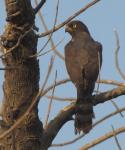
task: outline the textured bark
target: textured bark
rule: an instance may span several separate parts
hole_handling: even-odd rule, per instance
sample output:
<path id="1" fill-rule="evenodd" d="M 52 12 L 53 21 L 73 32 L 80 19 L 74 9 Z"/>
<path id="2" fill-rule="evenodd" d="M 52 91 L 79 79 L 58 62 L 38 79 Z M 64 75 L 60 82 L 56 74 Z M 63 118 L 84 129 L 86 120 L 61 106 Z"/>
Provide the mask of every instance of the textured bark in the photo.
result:
<path id="1" fill-rule="evenodd" d="M 46 0 L 40 1 L 39 6 L 33 10 L 31 5 L 30 0 L 5 0 L 7 15 L 7 24 L 4 32 L 1 38 L 1 42 L 3 47 L 3 52 L 4 56 L 3 58 L 3 62 L 5 66 L 5 80 L 3 84 L 4 97 L 3 102 L 2 116 L 2 120 L 0 120 L 0 150 L 47 150 L 51 146 L 52 142 L 62 127 L 67 122 L 73 119 L 72 117 L 76 111 L 76 107 L 72 103 L 72 105 L 65 108 L 52 120 L 48 123 L 47 127 L 43 130 L 42 124 L 38 117 L 38 110 L 37 108 L 38 104 L 35 105 L 31 113 L 27 115 L 23 120 L 20 125 L 14 126 L 20 118 L 26 111 L 39 90 L 39 63 L 37 59 L 30 56 L 36 53 L 37 43 L 37 37 L 34 31 L 35 25 L 34 27 L 35 12 L 36 14 L 43 4 L 41 3 Z M 96 95 L 89 97 L 93 102 L 93 105 L 96 105 L 125 94 L 125 89 L 124 85 L 119 85 L 121 87 Z M 56 31 L 88 8 L 93 5 L 100 0 L 94 0 L 94 1 L 85 6 L 85 7 L 66 20 L 65 22 L 57 26 L 54 31 Z M 42 96 L 44 95 L 55 86 L 54 84 L 45 90 L 41 95 Z M 70 80 L 63 80 L 56 83 L 56 86 L 65 83 Z M 41 36 L 45 36 L 53 31 L 53 29 L 49 31 L 40 35 Z M 9 70 L 6 69 L 9 68 Z"/>
<path id="2" fill-rule="evenodd" d="M 2 133 L 11 127 L 15 123 L 17 119 L 23 115 L 26 111 L 39 90 L 39 64 L 38 60 L 34 57 L 33 59 L 28 57 L 36 53 L 37 45 L 37 37 L 35 33 L 31 27 L 33 26 L 34 22 L 34 18 L 32 9 L 31 4 L 29 0 L 24 1 L 20 0 L 16 1 L 12 0 L 6 0 L 7 19 L 7 23 L 5 31 L 3 34 L 1 39 L 3 44 L 3 52 L 5 55 L 3 58 L 3 62 L 6 67 L 11 67 L 15 68 L 10 70 L 10 69 L 5 71 L 5 80 L 3 84 L 4 97 L 3 101 L 2 114 L 1 128 L 0 133 Z M 2 145 L 0 148 L 2 150 L 41 150 L 42 129 L 43 131 L 42 124 L 38 118 L 38 114 L 37 103 L 33 110 L 23 122 L 12 132 L 1 141 L 0 145 Z M 25 34 L 29 29 L 29 31 L 25 36 L 19 43 L 10 53 L 6 54 L 19 40 L 21 36 Z M 19 2 L 19 5 L 15 6 L 13 5 Z"/>
<path id="3" fill-rule="evenodd" d="M 30 0 L 5 0 L 6 8 L 7 16 L 6 20 L 11 22 L 12 23 L 20 25 L 24 25 L 26 22 L 30 23 L 34 22 L 34 14 L 31 4 Z"/>

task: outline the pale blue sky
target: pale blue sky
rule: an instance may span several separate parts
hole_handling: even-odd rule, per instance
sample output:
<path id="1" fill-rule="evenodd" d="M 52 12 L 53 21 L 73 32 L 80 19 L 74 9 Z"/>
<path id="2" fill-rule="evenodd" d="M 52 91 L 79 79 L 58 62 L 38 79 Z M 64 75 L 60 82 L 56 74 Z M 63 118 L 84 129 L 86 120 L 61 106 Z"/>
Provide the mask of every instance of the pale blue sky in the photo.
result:
<path id="1" fill-rule="evenodd" d="M 120 65 L 124 72 L 125 64 L 124 60 L 125 54 L 125 41 L 124 43 L 125 35 L 125 23 L 124 19 L 125 9 L 125 1 L 123 0 L 120 1 L 116 0 L 102 0 L 94 6 L 90 8 L 76 18 L 84 22 L 88 27 L 94 39 L 102 43 L 103 47 L 103 63 L 101 73 L 101 79 L 110 79 L 119 81 L 124 82 L 118 73 L 115 67 L 114 60 L 114 54 L 116 45 L 114 33 L 113 29 L 116 28 L 119 34 L 120 38 L 120 44 L 121 46 L 119 54 Z M 125 118 L 122 119 L 119 114 L 118 114 L 92 130 L 91 132 L 79 141 L 71 145 L 63 147 L 55 148 L 50 148 L 50 150 L 77 150 L 86 143 L 112 130 L 111 125 L 115 128 L 121 127 L 121 126 L 125 125 Z M 91 0 L 60 0 L 58 19 L 57 24 L 63 22 L 66 18 L 70 16 L 78 10 L 85 6 Z M 44 17 L 49 29 L 53 27 L 56 8 L 57 0 L 47 0 L 47 1 L 42 10 Z M 69 122 L 63 127 L 57 136 L 53 143 L 59 143 L 67 141 L 75 137 L 74 132 L 73 122 Z M 54 64 L 54 68 L 48 83 L 48 85 L 52 84 L 56 69 L 58 74 L 57 80 L 62 79 L 68 77 L 65 66 L 64 62 L 60 58 L 56 57 L 56 60 Z M 66 97 L 76 97 L 76 92 L 73 84 L 69 83 L 59 87 L 55 89 L 55 96 Z M 95 107 L 94 106 L 95 117 L 94 122 L 109 113 L 115 110 L 110 101 L 105 103 L 106 104 L 101 104 Z M 53 39 L 55 43 L 58 43 L 61 39 L 65 37 L 64 41 L 56 48 L 64 55 L 64 47 L 68 40 L 70 40 L 70 36 L 64 32 L 64 28 L 63 28 L 53 34 Z M 40 82 L 40 86 L 41 86 L 47 70 L 48 63 L 52 54 L 52 52 L 48 54 L 39 58 L 40 62 L 40 67 L 41 71 L 40 78 L 41 78 Z M 104 149 L 116 150 L 118 149 L 115 143 L 113 138 L 106 141 L 89 150 L 106 150 Z M 39 105 L 39 115 L 41 120 L 44 122 L 48 103 L 48 101 L 46 98 L 42 98 L 42 100 Z M 58 113 L 60 109 L 61 109 L 69 103 L 57 102 L 54 101 L 51 114 L 51 119 Z M 1 35 L 4 28 L 5 16 L 4 2 L 5 1 L 1 0 L 0 11 L 1 9 L 0 18 L 0 33 Z M 124 133 L 118 136 L 119 141 L 123 149 L 125 149 L 125 145 L 124 141 L 125 137 Z M 124 99 L 124 95 L 116 100 L 119 107 L 125 106 Z M 44 32 L 42 25 L 38 17 L 36 19 L 36 25 L 40 28 L 39 32 Z M 2 90 L 3 74 L 3 70 L 0 73 L 0 82 L 1 90 L 0 88 L 1 100 L 2 98 Z M 100 91 L 105 91 L 114 87 L 112 86 L 100 85 Z M 42 38 L 39 40 L 38 51 L 42 47 L 46 40 L 46 38 Z M 46 48 L 47 51 L 50 47 L 50 44 Z M 2 64 L 0 61 L 0 67 Z"/>

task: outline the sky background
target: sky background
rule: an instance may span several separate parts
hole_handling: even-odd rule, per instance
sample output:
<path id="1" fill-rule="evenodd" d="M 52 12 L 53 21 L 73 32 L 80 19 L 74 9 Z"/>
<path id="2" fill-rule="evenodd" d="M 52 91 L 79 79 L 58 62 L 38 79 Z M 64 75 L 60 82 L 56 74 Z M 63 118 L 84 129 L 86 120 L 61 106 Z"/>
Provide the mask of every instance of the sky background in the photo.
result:
<path id="1" fill-rule="evenodd" d="M 101 79 L 114 80 L 121 82 L 125 82 L 120 76 L 115 66 L 115 61 L 114 56 L 116 47 L 116 43 L 114 33 L 114 27 L 118 31 L 120 39 L 120 45 L 119 60 L 121 69 L 125 72 L 125 58 L 125 23 L 124 19 L 125 11 L 125 0 L 102 0 L 90 8 L 76 18 L 77 20 L 81 20 L 87 25 L 92 36 L 96 40 L 102 43 L 103 47 L 103 63 L 101 71 Z M 85 144 L 113 130 L 112 129 L 111 125 L 113 125 L 115 129 L 120 127 L 125 126 L 125 118 L 122 118 L 119 114 L 107 120 L 101 124 L 92 129 L 90 133 L 80 140 L 74 144 L 63 147 L 55 148 L 50 148 L 50 150 L 77 150 Z M 58 24 L 64 21 L 70 16 L 80 9 L 84 7 L 91 0 L 60 0 L 59 10 L 57 24 Z M 57 0 L 48 0 L 42 9 L 42 13 L 49 29 L 53 27 L 56 11 Z M 62 143 L 68 141 L 75 138 L 74 131 L 74 125 L 72 121 L 65 124 L 58 134 L 53 143 Z M 65 64 L 57 55 L 54 65 L 53 70 L 49 79 L 47 86 L 52 85 L 53 81 L 57 69 L 57 80 L 68 78 L 68 75 L 66 71 Z M 115 111 L 115 109 L 111 102 L 106 102 L 106 103 L 95 106 L 94 110 L 96 118 L 92 121 L 95 122 L 111 112 Z M 74 85 L 70 82 L 55 89 L 55 96 L 64 97 L 76 97 L 76 91 Z M 65 44 L 69 41 L 71 37 L 65 32 L 64 28 L 62 28 L 54 33 L 52 38 L 56 44 L 64 38 L 63 42 L 57 47 L 57 50 L 64 55 L 64 48 Z M 50 59 L 54 52 L 52 52 L 39 58 L 40 64 L 40 88 L 44 80 Z M 103 150 L 107 149 L 114 150 L 118 150 L 114 138 L 112 138 L 90 149 L 91 150 Z M 48 104 L 49 100 L 48 101 L 44 96 L 39 103 L 39 115 L 40 119 L 44 122 L 45 121 Z M 53 101 L 52 110 L 50 115 L 50 119 L 52 119 L 56 116 L 60 109 L 69 104 L 68 102 L 63 102 Z M 0 9 L 0 35 L 4 31 L 5 21 L 6 14 L 4 6 L 4 0 L 1 0 Z M 124 100 L 125 96 L 122 96 L 114 100 L 120 108 L 125 106 Z M 124 141 L 125 137 L 125 132 L 117 136 L 121 145 L 122 149 L 125 149 L 125 143 Z M 2 85 L 4 80 L 4 72 L 0 71 L 0 88 L 1 101 L 3 97 Z M 36 26 L 39 27 L 39 32 L 44 32 L 43 26 L 38 16 L 36 18 Z M 100 85 L 99 91 L 103 92 L 114 88 L 114 86 Z M 38 50 L 43 46 L 47 39 L 46 37 L 39 39 Z M 44 51 L 48 50 L 51 48 L 49 43 Z M 2 63 L 0 60 L 0 67 L 2 67 Z M 34 0 L 32 0 L 33 6 L 34 4 Z M 51 96 L 51 92 L 47 94 Z"/>

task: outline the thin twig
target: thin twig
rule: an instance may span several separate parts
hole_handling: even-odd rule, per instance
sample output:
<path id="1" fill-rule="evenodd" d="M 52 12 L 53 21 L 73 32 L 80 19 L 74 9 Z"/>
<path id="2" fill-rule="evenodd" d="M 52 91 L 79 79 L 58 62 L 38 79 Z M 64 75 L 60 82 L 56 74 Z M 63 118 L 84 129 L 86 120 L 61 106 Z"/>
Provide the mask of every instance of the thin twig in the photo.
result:
<path id="1" fill-rule="evenodd" d="M 56 12 L 54 23 L 53 28 L 53 29 L 49 38 L 43 46 L 40 51 L 35 54 L 31 56 L 30 57 L 30 58 L 37 57 L 40 55 L 40 54 L 45 48 L 48 44 L 53 35 L 56 23 L 57 23 L 58 14 L 59 6 L 59 0 L 57 1 Z"/>
<path id="2" fill-rule="evenodd" d="M 112 99 L 111 102 L 116 109 L 117 110 L 119 111 L 120 108 L 118 106 Z M 122 118 L 124 117 L 124 116 L 120 111 L 119 113 Z"/>
<path id="3" fill-rule="evenodd" d="M 123 86 L 124 88 L 125 84 L 125 83 L 117 82 L 119 81 L 109 80 L 99 80 L 101 81 L 96 81 L 101 83 L 103 84 L 107 84 L 111 85 L 109 84 L 122 87 Z M 71 102 L 73 102 L 77 99 L 70 97 L 72 98 L 66 97 L 68 98 L 63 98 L 55 96 L 54 95 L 53 99 L 56 100 L 64 102 L 66 101 Z M 64 80 L 57 81 L 56 86 L 61 86 L 59 85 L 65 84 L 71 81 L 68 77 L 67 79 L 62 79 Z M 47 98 L 50 99 L 51 99 L 51 96 L 46 95 Z M 53 85 L 49 86 L 52 87 L 53 87 Z M 50 90 L 52 89 L 51 87 Z"/>
<path id="4" fill-rule="evenodd" d="M 57 76 L 57 70 L 56 72 L 54 81 L 54 85 L 52 91 L 52 95 L 49 103 L 48 110 L 45 121 L 45 127 L 44 128 L 46 128 L 46 126 L 47 126 L 50 113 L 52 105 L 53 95 L 54 97 L 55 88 Z"/>
<path id="5" fill-rule="evenodd" d="M 40 2 L 34 10 L 34 13 L 37 14 L 40 9 L 41 9 L 44 4 L 45 4 L 46 0 L 41 0 Z"/>
<path id="6" fill-rule="evenodd" d="M 103 79 L 99 81 L 98 80 L 95 82 L 99 82 L 103 84 L 106 84 L 118 86 L 125 86 L 125 83 L 120 82 L 112 80 L 105 80 Z"/>
<path id="7" fill-rule="evenodd" d="M 100 74 L 101 68 L 100 55 L 99 50 L 98 53 L 98 59 L 99 67 L 98 65 L 99 69 L 98 81 L 99 81 L 97 84 L 97 92 L 96 92 L 98 95 L 99 91 L 99 87 L 101 78 Z"/>
<path id="8" fill-rule="evenodd" d="M 41 98 L 50 91 L 53 87 L 53 85 L 50 86 L 44 90 L 40 90 L 36 96 L 33 100 L 30 106 L 24 115 L 19 118 L 11 128 L 6 131 L 2 134 L 0 136 L 0 140 L 10 133 L 11 132 L 18 126 L 21 125 L 22 122 L 28 115 L 32 110 L 34 106 L 40 99 Z M 120 86 L 122 87 L 119 87 L 109 91 L 96 95 L 89 97 L 89 99 L 93 100 L 93 105 L 96 105 L 100 103 L 103 103 L 119 96 L 125 95 L 125 90 L 124 86 Z M 56 86 L 58 86 L 62 84 L 64 84 L 69 80 L 62 80 L 57 82 L 56 81 Z M 69 115 L 71 115 L 72 114 L 73 116 L 72 110 L 71 112 L 69 112 Z M 64 121 L 65 119 L 65 116 L 63 116 Z M 71 116 L 68 116 L 68 118 L 71 117 Z M 67 116 L 68 114 L 66 114 L 66 118 Z M 55 122 L 54 119 L 53 121 Z M 62 126 L 61 124 L 60 127 Z M 60 129 L 59 127 L 58 130 Z M 66 122 L 62 122 L 64 123 Z"/>
<path id="9" fill-rule="evenodd" d="M 65 98 L 54 96 L 53 97 L 53 100 L 55 100 L 63 102 L 75 102 L 76 100 L 76 98 Z M 47 97 L 49 100 L 50 98 L 51 100 L 52 96 L 46 95 L 44 96 Z"/>
<path id="10" fill-rule="evenodd" d="M 119 81 L 109 80 L 99 80 L 101 81 L 97 81 L 97 84 L 99 82 L 103 84 L 106 84 L 118 86 L 125 86 L 125 83 L 117 82 Z M 70 82 L 72 81 L 68 78 L 64 79 L 63 79 L 57 82 L 56 85 L 57 86 L 68 83 L 69 82 Z M 50 86 L 53 87 L 53 85 Z M 66 97 L 66 99 L 67 99 L 67 98 Z"/>
<path id="11" fill-rule="evenodd" d="M 115 57 L 115 62 L 116 68 L 118 71 L 121 77 L 125 80 L 125 75 L 121 69 L 119 64 L 118 55 L 120 47 L 119 36 L 117 31 L 115 28 L 114 32 L 116 39 L 116 44 Z"/>
<path id="12" fill-rule="evenodd" d="M 109 80 L 99 80 L 101 81 L 96 81 L 102 83 L 102 84 L 106 84 L 118 86 L 125 86 L 125 83 L 117 82 L 119 81 Z M 65 79 L 63 79 L 57 82 L 56 81 L 56 86 L 62 85 L 67 83 L 72 81 L 68 78 Z M 64 98 L 68 100 L 68 99 L 71 100 L 69 98 Z M 53 85 L 49 86 L 52 87 L 53 87 Z M 60 98 L 59 98 L 60 100 L 62 99 Z M 51 89 L 50 88 L 50 90 L 51 90 Z M 71 97 L 71 99 L 72 99 L 72 98 Z"/>
<path id="13" fill-rule="evenodd" d="M 50 122 L 48 125 L 48 130 L 49 131 L 45 131 L 45 133 L 47 132 L 47 137 L 49 138 L 53 137 L 53 140 L 57 134 L 63 125 L 67 122 L 73 119 L 71 118 L 73 114 L 74 114 L 76 109 L 76 105 L 74 104 L 73 103 L 72 107 L 68 108 L 70 109 L 65 109 L 61 112 L 51 121 Z M 93 96 L 89 97 L 88 99 L 93 101 L 93 104 L 94 106 L 98 104 L 106 102 L 114 98 L 118 97 L 118 95 L 125 95 L 125 88 L 123 87 L 120 87 L 116 88 L 112 90 L 106 92 Z M 47 140 L 46 137 L 45 139 Z M 51 140 L 52 142 L 52 139 L 50 139 Z"/>
<path id="14" fill-rule="evenodd" d="M 107 133 L 104 135 L 92 141 L 81 148 L 78 150 L 87 150 L 92 147 L 93 147 L 98 144 L 99 144 L 104 141 L 105 141 L 110 138 L 114 136 L 114 131 L 116 132 L 115 133 L 116 135 L 121 133 L 125 132 L 125 127 L 120 127 L 122 128 L 118 128 L 115 130 L 108 133 Z"/>
<path id="15" fill-rule="evenodd" d="M 43 91 L 45 87 L 49 77 L 52 70 L 53 65 L 55 58 L 55 56 L 52 56 L 50 62 L 49 66 L 46 77 L 44 81 L 43 85 L 41 89 L 41 94 L 42 92 Z"/>
<path id="16" fill-rule="evenodd" d="M 65 60 L 64 56 L 57 50 L 53 40 L 51 37 L 50 41 L 53 52 L 63 60 Z M 38 13 L 38 14 L 42 23 L 44 28 L 46 32 L 48 32 L 48 28 L 43 16 L 40 10 Z M 38 0 L 35 0 L 36 5 L 38 5 Z M 48 34 L 48 38 L 50 38 L 50 34 Z"/>
<path id="17" fill-rule="evenodd" d="M 112 128 L 114 135 L 114 139 L 115 137 L 116 144 L 119 150 L 123 150 L 122 149 L 116 135 L 115 130 L 112 124 Z"/>
<path id="18" fill-rule="evenodd" d="M 59 41 L 56 45 L 53 45 L 55 46 L 51 48 L 51 49 L 44 52 L 40 54 L 39 55 L 38 57 L 42 56 L 50 52 L 59 45 L 61 44 L 64 39 L 63 37 L 63 39 Z"/>
<path id="19" fill-rule="evenodd" d="M 71 16 L 66 20 L 62 23 L 58 25 L 53 29 L 55 30 L 52 29 L 47 32 L 39 34 L 38 36 L 39 38 L 42 37 L 49 35 L 47 34 L 51 34 L 51 33 L 56 31 L 63 27 L 65 25 L 73 19 L 82 13 L 95 4 L 101 0 L 93 0 L 92 2 L 88 3 L 85 7 L 81 9 L 77 12 Z"/>
<path id="20" fill-rule="evenodd" d="M 125 111 L 125 107 L 121 108 L 120 107 L 119 111 L 117 110 L 107 115 L 99 120 L 93 124 L 93 128 L 97 126 L 99 124 L 106 120 L 119 113 L 120 112 L 121 112 Z M 83 134 L 67 142 L 57 144 L 53 144 L 50 146 L 55 147 L 66 146 L 72 144 L 76 142 L 85 136 L 85 135 L 86 134 L 82 133 Z"/>

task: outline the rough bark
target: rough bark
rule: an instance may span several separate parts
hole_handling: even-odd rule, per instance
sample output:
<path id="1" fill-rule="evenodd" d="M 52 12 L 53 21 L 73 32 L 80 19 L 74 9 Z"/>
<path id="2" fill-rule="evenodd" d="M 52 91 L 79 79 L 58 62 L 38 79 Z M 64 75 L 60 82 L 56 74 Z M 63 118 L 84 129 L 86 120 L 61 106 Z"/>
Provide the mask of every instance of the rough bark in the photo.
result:
<path id="1" fill-rule="evenodd" d="M 7 22 L 5 30 L 1 38 L 3 46 L 3 55 L 4 53 L 3 62 L 6 67 L 11 67 L 14 69 L 5 70 L 5 80 L 3 84 L 4 97 L 3 101 L 2 114 L 1 128 L 0 132 L 2 133 L 12 126 L 17 119 L 22 116 L 29 106 L 39 90 L 39 63 L 36 57 L 30 58 L 28 57 L 36 53 L 37 45 L 37 37 L 34 32 L 32 28 L 34 24 L 34 14 L 33 10 L 31 6 L 30 0 L 17 0 L 19 1 L 6 0 Z M 42 129 L 43 131 L 42 124 L 38 118 L 38 114 L 37 103 L 33 110 L 23 122 L 12 132 L 1 141 L 0 145 L 1 145 L 0 149 L 5 150 L 41 150 Z M 12 48 L 11 52 L 7 52 L 11 50 Z"/>
<path id="2" fill-rule="evenodd" d="M 21 118 L 26 111 L 32 102 L 32 101 L 37 94 L 39 90 L 39 63 L 36 57 L 28 57 L 32 56 L 36 53 L 37 45 L 37 37 L 34 31 L 35 27 L 34 23 L 35 15 L 42 6 L 45 0 L 41 1 L 36 9 L 33 9 L 31 5 L 30 0 L 5 0 L 7 15 L 7 24 L 4 32 L 1 38 L 1 41 L 3 49 L 3 62 L 5 66 L 5 80 L 3 84 L 4 97 L 3 101 L 2 118 L 0 122 L 1 127 L 0 130 L 0 150 L 46 150 L 51 146 L 52 142 L 64 124 L 69 121 L 73 119 L 72 117 L 76 110 L 76 106 L 73 104 L 63 109 L 54 119 L 50 121 L 44 130 L 38 116 L 38 110 L 37 108 L 38 104 L 35 105 L 31 113 L 27 115 L 19 125 L 14 128 L 15 122 Z M 118 88 L 114 89 L 113 90 L 89 97 L 93 101 L 93 105 L 96 105 L 125 94 L 125 86 L 120 84 Z M 87 5 L 64 22 L 54 29 L 57 30 L 75 17 L 100 0 L 95 0 Z M 43 91 L 39 97 L 45 95 L 49 90 L 53 89 L 53 85 Z M 56 86 L 65 83 L 70 80 L 61 80 L 63 81 L 56 82 Z M 45 33 L 41 34 L 41 36 L 45 36 L 53 31 L 53 29 Z"/>

